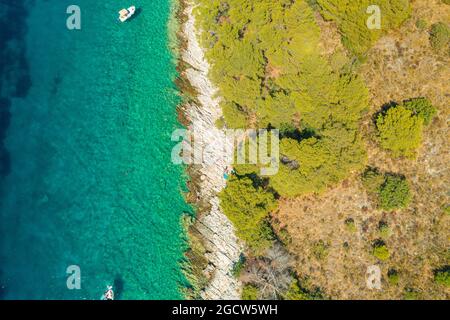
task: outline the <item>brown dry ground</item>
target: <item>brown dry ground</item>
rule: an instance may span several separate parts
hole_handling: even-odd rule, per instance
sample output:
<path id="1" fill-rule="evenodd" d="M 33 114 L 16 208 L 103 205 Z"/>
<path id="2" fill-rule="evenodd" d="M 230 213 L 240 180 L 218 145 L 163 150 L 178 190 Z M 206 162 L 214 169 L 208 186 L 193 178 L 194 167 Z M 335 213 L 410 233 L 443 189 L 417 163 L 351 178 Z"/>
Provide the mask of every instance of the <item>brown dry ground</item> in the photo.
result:
<path id="1" fill-rule="evenodd" d="M 392 212 L 384 212 L 376 208 L 361 184 L 358 173 L 322 195 L 315 195 L 294 199 L 281 199 L 279 210 L 272 215 L 276 231 L 288 240 L 288 250 L 296 256 L 296 270 L 300 277 L 309 279 L 308 283 L 320 288 L 327 297 L 335 299 L 402 299 L 407 288 L 417 291 L 417 298 L 430 299 L 450 299 L 450 290 L 433 282 L 433 270 L 450 263 L 450 215 L 445 213 L 443 208 L 450 204 L 449 196 L 450 174 L 448 167 L 450 156 L 449 130 L 450 70 L 449 58 L 434 54 L 429 44 L 428 30 L 420 31 L 415 24 L 417 19 L 423 19 L 430 25 L 438 21 L 450 22 L 450 6 L 443 4 L 438 0 L 413 0 L 413 16 L 401 28 L 386 35 L 370 50 L 368 59 L 358 71 L 365 79 L 371 95 L 369 111 L 364 117 L 361 130 L 367 143 L 368 165 L 379 168 L 383 171 L 403 174 L 407 177 L 414 197 L 408 208 Z M 415 160 L 395 159 L 380 149 L 373 138 L 373 115 L 378 112 L 383 104 L 423 96 L 429 98 L 438 109 L 438 115 L 424 133 L 424 141 Z M 388 222 L 391 234 L 383 238 L 392 256 L 387 261 L 381 262 L 371 254 L 372 242 L 381 237 L 378 227 L 380 221 Z M 375 264 L 381 267 L 382 273 L 382 287 L 381 291 L 368 289 L 366 285 L 366 267 Z M 332 24 L 321 21 L 320 26 L 324 29 L 325 42 L 335 43 L 337 34 Z M 391 285 L 387 280 L 387 271 L 392 268 L 398 270 L 400 279 L 398 285 Z M 354 219 L 357 230 L 353 232 L 346 227 L 345 222 L 347 218 Z"/>

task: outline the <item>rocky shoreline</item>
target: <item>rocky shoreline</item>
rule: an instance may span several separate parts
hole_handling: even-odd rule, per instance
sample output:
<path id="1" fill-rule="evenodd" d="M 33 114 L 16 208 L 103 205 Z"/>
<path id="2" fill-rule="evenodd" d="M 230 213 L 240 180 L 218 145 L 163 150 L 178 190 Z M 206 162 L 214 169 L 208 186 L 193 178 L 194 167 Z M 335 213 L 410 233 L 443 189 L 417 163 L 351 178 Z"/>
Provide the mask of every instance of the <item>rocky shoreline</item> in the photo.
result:
<path id="1" fill-rule="evenodd" d="M 199 235 L 205 249 L 205 257 L 208 262 L 206 267 L 202 271 L 208 280 L 207 284 L 200 293 L 202 299 L 240 299 L 242 284 L 232 274 L 233 267 L 240 257 L 242 246 L 235 234 L 232 224 L 220 209 L 217 193 L 225 187 L 226 182 L 223 176 L 224 168 L 228 165 L 224 159 L 219 159 L 213 164 L 191 165 L 188 171 L 192 179 L 190 187 L 191 191 L 194 195 L 194 199 L 190 199 L 199 208 L 195 222 L 190 227 Z M 193 11 L 195 4 L 192 0 L 182 0 L 180 10 L 183 17 L 180 28 L 179 36 L 181 44 L 180 55 L 181 73 L 182 81 L 194 91 L 194 97 L 180 107 L 180 116 L 190 132 L 195 131 L 196 138 L 200 134 L 199 140 L 203 147 L 214 145 L 222 146 L 227 143 L 220 134 L 215 125 L 216 121 L 222 117 L 222 111 L 219 104 L 220 99 L 217 95 L 217 90 L 208 78 L 208 73 L 210 68 L 198 39 L 199 32 L 196 28 Z"/>

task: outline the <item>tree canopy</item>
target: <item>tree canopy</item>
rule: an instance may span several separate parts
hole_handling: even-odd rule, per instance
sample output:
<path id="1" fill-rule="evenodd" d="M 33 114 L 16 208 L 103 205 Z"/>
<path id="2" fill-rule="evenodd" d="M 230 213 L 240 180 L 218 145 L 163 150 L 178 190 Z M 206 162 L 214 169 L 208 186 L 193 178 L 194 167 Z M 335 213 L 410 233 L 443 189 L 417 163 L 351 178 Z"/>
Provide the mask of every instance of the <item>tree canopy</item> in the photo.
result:
<path id="1" fill-rule="evenodd" d="M 273 194 L 265 190 L 261 187 L 255 187 L 253 181 L 247 177 L 240 177 L 232 176 L 228 183 L 226 188 L 219 194 L 220 203 L 223 210 L 235 227 L 237 236 L 246 241 L 247 245 L 256 251 L 263 249 L 269 245 L 271 240 L 271 232 L 270 228 L 265 221 L 269 213 L 275 209 L 277 205 Z"/>
<path id="2" fill-rule="evenodd" d="M 363 56 L 370 47 L 385 33 L 390 29 L 399 27 L 409 16 L 411 12 L 411 8 L 408 0 L 317 0 L 321 12 L 325 19 L 334 21 L 337 25 L 342 35 L 342 42 L 351 52 L 358 56 Z M 380 29 L 369 29 L 366 22 L 372 13 L 367 13 L 367 7 L 377 5 L 380 9 L 381 24 Z"/>
<path id="3" fill-rule="evenodd" d="M 432 120 L 438 111 L 436 109 L 428 99 L 423 97 L 419 97 L 421 98 L 415 98 L 408 100 L 404 101 L 402 105 L 407 109 L 411 111 L 416 115 L 422 118 L 423 120 L 424 125 L 429 125 Z"/>
<path id="4" fill-rule="evenodd" d="M 437 53 L 441 53 L 450 54 L 450 28 L 447 24 L 442 22 L 439 22 L 432 25 L 430 32 L 430 43 L 433 49 Z"/>
<path id="5" fill-rule="evenodd" d="M 207 58 L 213 64 L 209 75 L 219 88 L 223 100 L 222 105 L 226 126 L 230 128 L 283 128 L 288 127 L 295 131 L 307 131 L 312 133 L 308 138 L 282 139 L 280 149 L 283 158 L 278 175 L 270 177 L 270 184 L 280 195 L 290 197 L 306 193 L 323 191 L 327 186 L 343 179 L 352 171 L 362 169 L 366 157 L 363 144 L 357 130 L 361 114 L 368 106 L 368 91 L 361 79 L 349 71 L 350 60 L 346 60 L 337 68 L 330 63 L 328 58 L 322 55 L 319 45 L 320 30 L 315 21 L 314 12 L 306 1 L 272 0 L 201 0 L 197 10 L 197 17 L 203 32 L 203 43 L 207 50 Z M 250 173 L 253 167 L 245 166 L 245 173 Z M 299 166 L 291 166 L 294 160 Z"/>
<path id="6" fill-rule="evenodd" d="M 387 175 L 385 181 L 381 187 L 379 193 L 380 208 L 387 210 L 391 210 L 403 208 L 409 204 L 411 200 L 411 195 L 408 183 L 406 179 L 402 177 L 391 175 Z"/>
<path id="7" fill-rule="evenodd" d="M 415 151 L 420 145 L 422 140 L 423 118 L 413 114 L 413 112 L 401 105 L 389 108 L 386 112 L 379 114 L 376 123 L 380 145 L 385 149 L 391 151 L 392 154 L 397 157 L 403 156 L 411 158 L 415 157 Z"/>
<path id="8" fill-rule="evenodd" d="M 408 182 L 404 176 L 387 173 L 380 173 L 376 168 L 369 168 L 362 174 L 362 181 L 368 193 L 376 198 L 377 206 L 384 210 L 391 210 L 405 208 L 410 202 L 412 197 Z"/>

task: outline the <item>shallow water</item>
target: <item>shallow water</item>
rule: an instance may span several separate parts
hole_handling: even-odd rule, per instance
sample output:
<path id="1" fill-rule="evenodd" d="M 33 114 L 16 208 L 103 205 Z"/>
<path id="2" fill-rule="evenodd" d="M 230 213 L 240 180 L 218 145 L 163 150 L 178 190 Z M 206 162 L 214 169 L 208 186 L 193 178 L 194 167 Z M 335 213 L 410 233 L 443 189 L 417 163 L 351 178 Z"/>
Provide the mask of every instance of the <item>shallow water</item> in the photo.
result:
<path id="1" fill-rule="evenodd" d="M 184 186 L 183 169 L 170 163 L 170 155 L 173 144 L 170 139 L 171 132 L 179 125 L 176 120 L 177 91 L 172 81 L 177 73 L 168 47 L 168 24 L 170 4 L 168 0 L 141 0 L 133 3 L 143 10 L 132 20 L 123 24 L 117 21 L 117 11 L 130 4 L 124 1 L 104 1 L 78 0 L 77 4 L 81 9 L 81 30 L 67 30 L 66 25 L 66 8 L 73 2 L 64 0 L 31 1 L 0 2 L 2 24 L 14 23 L 1 33 L 3 57 L 11 57 L 2 61 L 1 104 L 3 150 L 1 154 L 0 227 L 0 278 L 2 299 L 98 299 L 108 284 L 114 284 L 120 299 L 174 299 L 180 297 L 178 286 L 184 281 L 179 265 L 185 243 L 180 222 L 183 211 L 189 210 L 182 197 Z M 78 265 L 81 271 L 81 290 L 68 290 L 66 268 L 70 265 Z"/>

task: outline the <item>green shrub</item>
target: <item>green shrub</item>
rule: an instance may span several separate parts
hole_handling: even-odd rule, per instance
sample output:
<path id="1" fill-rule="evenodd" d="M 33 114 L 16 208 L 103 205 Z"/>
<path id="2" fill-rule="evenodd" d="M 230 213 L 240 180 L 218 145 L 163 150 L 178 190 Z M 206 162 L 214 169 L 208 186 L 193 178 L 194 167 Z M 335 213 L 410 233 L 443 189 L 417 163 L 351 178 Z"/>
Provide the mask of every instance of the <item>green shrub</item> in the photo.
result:
<path id="1" fill-rule="evenodd" d="M 427 23 L 426 21 L 422 19 L 418 19 L 416 22 L 416 27 L 420 30 L 422 31 L 426 29 L 427 27 Z"/>
<path id="2" fill-rule="evenodd" d="M 403 208 L 407 206 L 411 199 L 411 195 L 408 184 L 405 178 L 402 176 L 397 175 L 380 173 L 376 168 L 368 168 L 362 175 L 362 182 L 368 193 L 373 196 L 376 200 L 378 207 L 385 210 L 391 210 Z M 382 236 L 388 236 L 390 231 L 387 225 L 381 222 L 379 226 L 379 231 Z"/>
<path id="3" fill-rule="evenodd" d="M 379 115 L 376 122 L 380 145 L 385 149 L 391 151 L 392 154 L 397 157 L 402 156 L 410 157 L 411 158 L 415 156 L 415 150 L 420 146 L 422 138 L 423 119 L 414 115 L 412 111 L 402 106 L 390 107 L 385 113 Z"/>
<path id="4" fill-rule="evenodd" d="M 401 105 L 395 105 L 387 109 L 386 111 L 379 114 L 376 120 L 376 125 L 378 132 L 378 138 L 381 146 L 385 149 L 390 151 L 395 157 L 404 156 L 414 158 L 416 149 L 420 146 L 422 138 L 423 125 L 429 125 L 437 111 L 428 99 L 421 97 L 404 101 Z"/>
<path id="5" fill-rule="evenodd" d="M 223 129 L 225 126 L 225 122 L 223 118 L 223 117 L 219 118 L 215 121 L 215 124 L 216 128 L 221 129 Z"/>
<path id="6" fill-rule="evenodd" d="M 277 233 L 278 240 L 285 246 L 286 246 L 292 243 L 292 236 L 291 236 L 286 228 L 281 228 Z"/>
<path id="7" fill-rule="evenodd" d="M 314 244 L 312 248 L 313 255 L 319 260 L 322 260 L 326 258 L 328 254 L 329 244 L 327 244 L 322 240 L 320 240 Z"/>
<path id="8" fill-rule="evenodd" d="M 394 269 L 390 269 L 388 272 L 388 282 L 392 285 L 397 285 L 399 281 L 399 276 L 398 271 Z"/>
<path id="9" fill-rule="evenodd" d="M 260 186 L 255 187 L 252 180 L 246 177 L 239 178 L 232 176 L 228 182 L 226 188 L 219 193 L 220 204 L 226 216 L 228 217 L 235 227 L 237 236 L 244 240 L 249 247 L 257 251 L 262 250 L 270 245 L 273 238 L 273 234 L 271 229 L 266 220 L 270 212 L 276 208 L 276 202 L 273 194 L 265 190 Z"/>
<path id="10" fill-rule="evenodd" d="M 419 300 L 421 296 L 420 292 L 418 290 L 411 288 L 406 288 L 404 291 L 404 299 L 407 300 Z"/>
<path id="11" fill-rule="evenodd" d="M 238 261 L 234 263 L 232 270 L 232 275 L 237 278 L 240 276 L 244 268 L 246 263 L 246 259 L 244 255 L 242 254 L 241 254 Z"/>
<path id="12" fill-rule="evenodd" d="M 345 225 L 348 230 L 349 231 L 353 233 L 357 231 L 357 230 L 354 220 L 351 218 L 349 218 L 345 220 Z"/>
<path id="13" fill-rule="evenodd" d="M 382 261 L 385 261 L 389 259 L 390 255 L 389 251 L 384 242 L 380 240 L 377 240 L 374 244 L 372 254 L 377 258 Z"/>
<path id="14" fill-rule="evenodd" d="M 436 283 L 448 287 L 450 287 L 450 266 L 446 266 L 436 271 L 435 272 L 434 279 Z"/>
<path id="15" fill-rule="evenodd" d="M 385 180 L 385 176 L 379 172 L 378 171 L 377 169 L 373 168 L 369 168 L 363 173 L 362 178 L 362 182 L 367 191 L 370 193 L 378 194 L 382 185 L 384 184 Z"/>
<path id="16" fill-rule="evenodd" d="M 258 288 L 255 286 L 250 284 L 246 284 L 243 288 L 241 297 L 243 301 L 244 300 L 257 300 L 258 298 Z"/>
<path id="17" fill-rule="evenodd" d="M 415 98 L 405 101 L 404 101 L 402 105 L 407 109 L 411 111 L 416 115 L 422 118 L 423 120 L 424 125 L 428 125 L 434 117 L 436 115 L 437 111 L 436 109 L 431 103 L 428 99 L 422 97 L 420 98 Z"/>
<path id="18" fill-rule="evenodd" d="M 379 204 L 382 209 L 387 210 L 391 210 L 403 208 L 407 206 L 410 202 L 412 197 L 410 191 L 409 186 L 405 178 L 403 177 L 391 175 L 387 175 L 385 182 L 381 187 L 379 194 Z"/>
<path id="19" fill-rule="evenodd" d="M 379 224 L 378 229 L 379 232 L 381 237 L 384 238 L 388 238 L 390 236 L 391 232 L 391 231 L 387 223 L 383 221 L 382 220 Z"/>
<path id="20" fill-rule="evenodd" d="M 443 210 L 446 215 L 450 215 L 450 205 L 446 205 L 443 209 Z"/>
<path id="21" fill-rule="evenodd" d="M 286 300 L 316 300 L 323 299 L 323 296 L 319 289 L 312 290 L 308 290 L 302 287 L 299 280 L 295 279 L 291 284 L 288 290 L 284 296 L 285 301 Z"/>
<path id="22" fill-rule="evenodd" d="M 336 124 L 331 127 L 322 129 L 321 134 L 321 138 L 312 137 L 299 141 L 289 138 L 281 139 L 280 146 L 281 161 L 278 173 L 274 176 L 270 177 L 270 184 L 281 196 L 288 197 L 294 197 L 302 194 L 323 192 L 327 187 L 344 179 L 350 172 L 363 169 L 366 158 L 366 153 L 362 142 L 357 132 Z"/>
<path id="23" fill-rule="evenodd" d="M 285 295 L 285 299 L 288 300 L 309 300 L 307 296 L 301 289 L 297 281 L 293 281 L 289 289 Z"/>
<path id="24" fill-rule="evenodd" d="M 430 42 L 432 47 L 435 52 L 439 53 L 446 52 L 444 53 L 449 53 L 450 31 L 450 29 L 447 24 L 440 22 L 436 23 L 431 26 L 430 35 Z"/>

